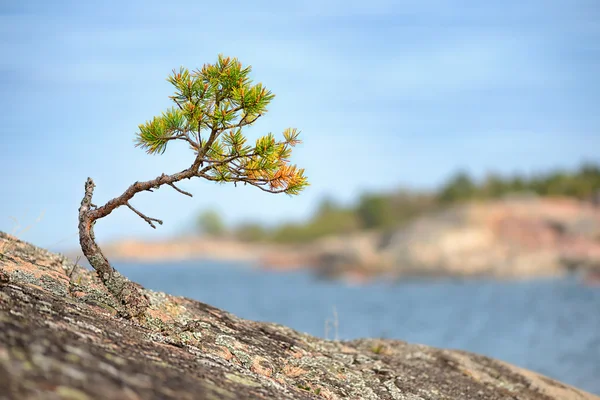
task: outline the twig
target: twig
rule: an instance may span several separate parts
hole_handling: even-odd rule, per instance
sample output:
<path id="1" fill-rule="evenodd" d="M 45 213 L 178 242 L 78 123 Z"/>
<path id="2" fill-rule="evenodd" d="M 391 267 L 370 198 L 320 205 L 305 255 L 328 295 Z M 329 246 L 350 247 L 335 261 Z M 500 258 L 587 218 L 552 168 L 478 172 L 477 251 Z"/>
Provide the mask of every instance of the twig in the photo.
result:
<path id="1" fill-rule="evenodd" d="M 229 125 L 227 125 L 222 128 L 218 130 L 223 131 L 231 129 L 238 128 L 253 124 L 258 118 L 262 117 L 262 114 L 258 114 L 255 118 L 250 121 L 244 121 L 247 116 L 246 114 L 237 124 Z"/>
<path id="2" fill-rule="evenodd" d="M 76 259 L 75 263 L 73 267 L 69 273 L 68 275 L 70 282 L 73 274 L 78 265 L 79 260 L 80 262 L 81 256 L 78 256 Z"/>
<path id="3" fill-rule="evenodd" d="M 181 193 L 190 197 L 192 197 L 194 196 L 190 193 L 186 191 L 182 190 L 177 187 L 176 187 L 174 183 L 169 183 L 169 185 L 175 189 L 177 191 Z"/>
<path id="4" fill-rule="evenodd" d="M 235 177 L 231 177 L 229 181 L 234 182 L 242 182 L 245 184 L 249 184 L 258 188 L 263 191 L 270 193 L 284 193 L 288 188 L 278 189 L 268 189 L 261 186 L 270 182 L 266 180 L 258 179 L 251 180 L 247 178 Z M 203 173 L 196 176 L 199 176 L 210 181 L 220 182 L 218 178 Z"/>
<path id="5" fill-rule="evenodd" d="M 233 161 L 240 158 L 252 158 L 258 155 L 255 153 L 249 153 L 251 154 L 241 155 L 241 154 L 230 156 L 221 160 L 217 160 L 203 159 L 203 161 L 210 164 L 199 171 L 194 175 L 200 177 L 204 177 L 204 174 L 212 169 L 216 166 L 225 164 Z M 251 169 L 245 168 L 247 171 Z M 240 168 L 242 167 L 237 167 Z M 260 169 L 255 169 L 258 170 Z"/>
<path id="6" fill-rule="evenodd" d="M 147 222 L 152 228 L 156 229 L 156 227 L 153 223 L 152 221 L 154 221 L 160 224 L 161 226 L 163 223 L 163 221 L 158 219 L 148 217 L 143 214 L 131 206 L 129 202 L 124 203 L 133 211 L 139 216 Z"/>
<path id="7" fill-rule="evenodd" d="M 185 131 L 181 131 L 179 128 L 171 132 L 183 132 L 173 136 L 163 137 L 159 138 L 166 141 L 174 140 L 178 140 L 179 139 L 187 141 L 190 145 L 195 146 L 196 146 L 196 143 L 189 137 Z"/>

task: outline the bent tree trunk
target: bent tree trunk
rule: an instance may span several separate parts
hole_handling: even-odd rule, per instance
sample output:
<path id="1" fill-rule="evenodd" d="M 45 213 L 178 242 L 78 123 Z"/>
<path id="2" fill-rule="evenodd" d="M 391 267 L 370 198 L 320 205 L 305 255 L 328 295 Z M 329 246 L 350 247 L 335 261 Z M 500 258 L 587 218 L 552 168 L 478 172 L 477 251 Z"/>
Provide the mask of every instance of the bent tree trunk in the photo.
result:
<path id="1" fill-rule="evenodd" d="M 129 318 L 142 316 L 149 305 L 149 301 L 137 285 L 130 281 L 113 268 L 101 251 L 95 240 L 93 228 L 98 217 L 92 212 L 97 208 L 92 202 L 93 191 L 95 186 L 91 178 L 88 178 L 85 185 L 85 194 L 79 209 L 79 236 L 81 248 L 86 258 L 106 287 L 122 306 L 121 315 Z"/>
<path id="2" fill-rule="evenodd" d="M 122 307 L 120 313 L 126 317 L 141 317 L 149 305 L 149 300 L 143 293 L 140 286 L 130 281 L 113 268 L 104 255 L 95 240 L 93 228 L 95 221 L 108 215 L 117 208 L 125 205 L 146 222 L 153 228 L 156 228 L 155 222 L 162 225 L 162 221 L 145 215 L 133 207 L 129 202 L 135 194 L 144 191 L 151 191 L 165 184 L 170 186 L 177 191 L 192 198 L 192 194 L 178 188 L 174 184 L 184 179 L 199 176 L 210 178 L 203 173 L 214 166 L 205 167 L 202 171 L 198 169 L 202 162 L 202 155 L 199 154 L 191 167 L 178 173 L 171 175 L 163 174 L 153 180 L 134 183 L 121 195 L 109 201 L 105 205 L 98 207 L 91 202 L 95 185 L 92 179 L 88 178 L 85 184 L 85 193 L 79 209 L 79 238 L 82 251 L 85 256 L 111 294 L 115 297 Z"/>

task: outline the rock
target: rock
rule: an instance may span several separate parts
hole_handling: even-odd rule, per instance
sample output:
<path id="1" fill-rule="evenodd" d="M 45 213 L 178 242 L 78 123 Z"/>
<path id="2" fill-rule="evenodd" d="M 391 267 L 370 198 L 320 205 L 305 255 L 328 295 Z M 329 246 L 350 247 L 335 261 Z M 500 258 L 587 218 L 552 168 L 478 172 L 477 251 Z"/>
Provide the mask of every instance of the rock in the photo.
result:
<path id="1" fill-rule="evenodd" d="M 312 263 L 316 263 L 317 267 L 315 271 L 318 276 L 329 278 L 348 277 L 349 275 L 355 279 L 366 278 L 384 273 L 390 266 L 388 262 L 381 257 L 380 248 L 379 243 L 381 239 L 379 234 L 374 232 L 368 232 L 339 237 L 335 237 L 325 238 L 311 244 L 309 248 L 304 250 L 304 254 L 312 258 L 307 260 L 306 264 Z"/>
<path id="2" fill-rule="evenodd" d="M 337 238 L 337 242 L 329 241 L 327 246 L 314 245 L 318 269 L 328 276 L 337 276 L 356 271 L 373 272 L 401 277 L 428 276 L 523 278 L 558 276 L 577 270 L 588 271 L 600 267 L 600 209 L 588 203 L 567 199 L 520 198 L 484 203 L 475 203 L 457 206 L 435 213 L 422 216 L 378 240 L 373 238 L 373 233 Z"/>
<path id="3" fill-rule="evenodd" d="M 92 272 L 74 265 L 65 258 L 0 233 L 0 391 L 0 398 L 17 399 L 267 399 L 517 399 L 600 399 L 595 396 L 534 373 L 482 356 L 465 352 L 443 350 L 391 340 L 364 339 L 346 342 L 322 340 L 276 324 L 247 321 L 200 302 L 145 290 L 152 305 L 144 319 L 137 321 L 117 318 L 112 298 Z"/>

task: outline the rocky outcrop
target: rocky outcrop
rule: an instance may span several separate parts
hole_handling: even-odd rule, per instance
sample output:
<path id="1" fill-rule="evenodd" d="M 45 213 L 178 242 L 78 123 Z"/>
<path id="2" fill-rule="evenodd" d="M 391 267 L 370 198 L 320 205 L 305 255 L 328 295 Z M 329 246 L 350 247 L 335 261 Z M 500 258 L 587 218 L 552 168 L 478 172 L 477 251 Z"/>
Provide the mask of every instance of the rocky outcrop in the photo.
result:
<path id="1" fill-rule="evenodd" d="M 92 272 L 74 265 L 64 257 L 30 245 L 0 232 L 0 399 L 112 399 L 116 400 L 157 399 L 456 399 L 600 399 L 595 396 L 531 372 L 485 357 L 465 352 L 444 350 L 392 340 L 365 339 L 346 342 L 321 340 L 280 325 L 247 321 L 203 303 L 143 289 L 151 305 L 148 314 L 136 321 L 117 318 L 119 307 Z"/>
<path id="2" fill-rule="evenodd" d="M 430 276 L 519 278 L 558 276 L 575 270 L 590 271 L 600 268 L 600 208 L 590 204 L 568 199 L 551 199 L 534 198 L 506 200 L 489 203 L 477 203 L 458 206 L 433 214 L 422 216 L 406 226 L 386 235 L 369 234 L 332 242 L 316 258 L 319 270 L 328 276 L 345 275 L 349 273 L 379 274 L 383 273 L 397 277 Z"/>

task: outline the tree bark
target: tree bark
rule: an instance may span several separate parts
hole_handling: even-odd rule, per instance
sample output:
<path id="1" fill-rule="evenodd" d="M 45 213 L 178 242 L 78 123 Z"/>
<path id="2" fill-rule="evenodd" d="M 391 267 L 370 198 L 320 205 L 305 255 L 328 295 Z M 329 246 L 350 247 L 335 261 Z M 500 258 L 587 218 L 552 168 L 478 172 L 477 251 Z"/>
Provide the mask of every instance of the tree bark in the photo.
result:
<path id="1" fill-rule="evenodd" d="M 99 277 L 110 292 L 122 306 L 121 315 L 128 318 L 142 316 L 145 312 L 149 305 L 149 301 L 139 286 L 130 281 L 113 268 L 104 255 L 95 240 L 93 228 L 97 218 L 93 212 L 96 208 L 92 203 L 93 190 L 95 186 L 92 179 L 88 178 L 85 185 L 85 194 L 82 200 L 79 210 L 79 236 L 81 248 L 85 256 Z"/>

